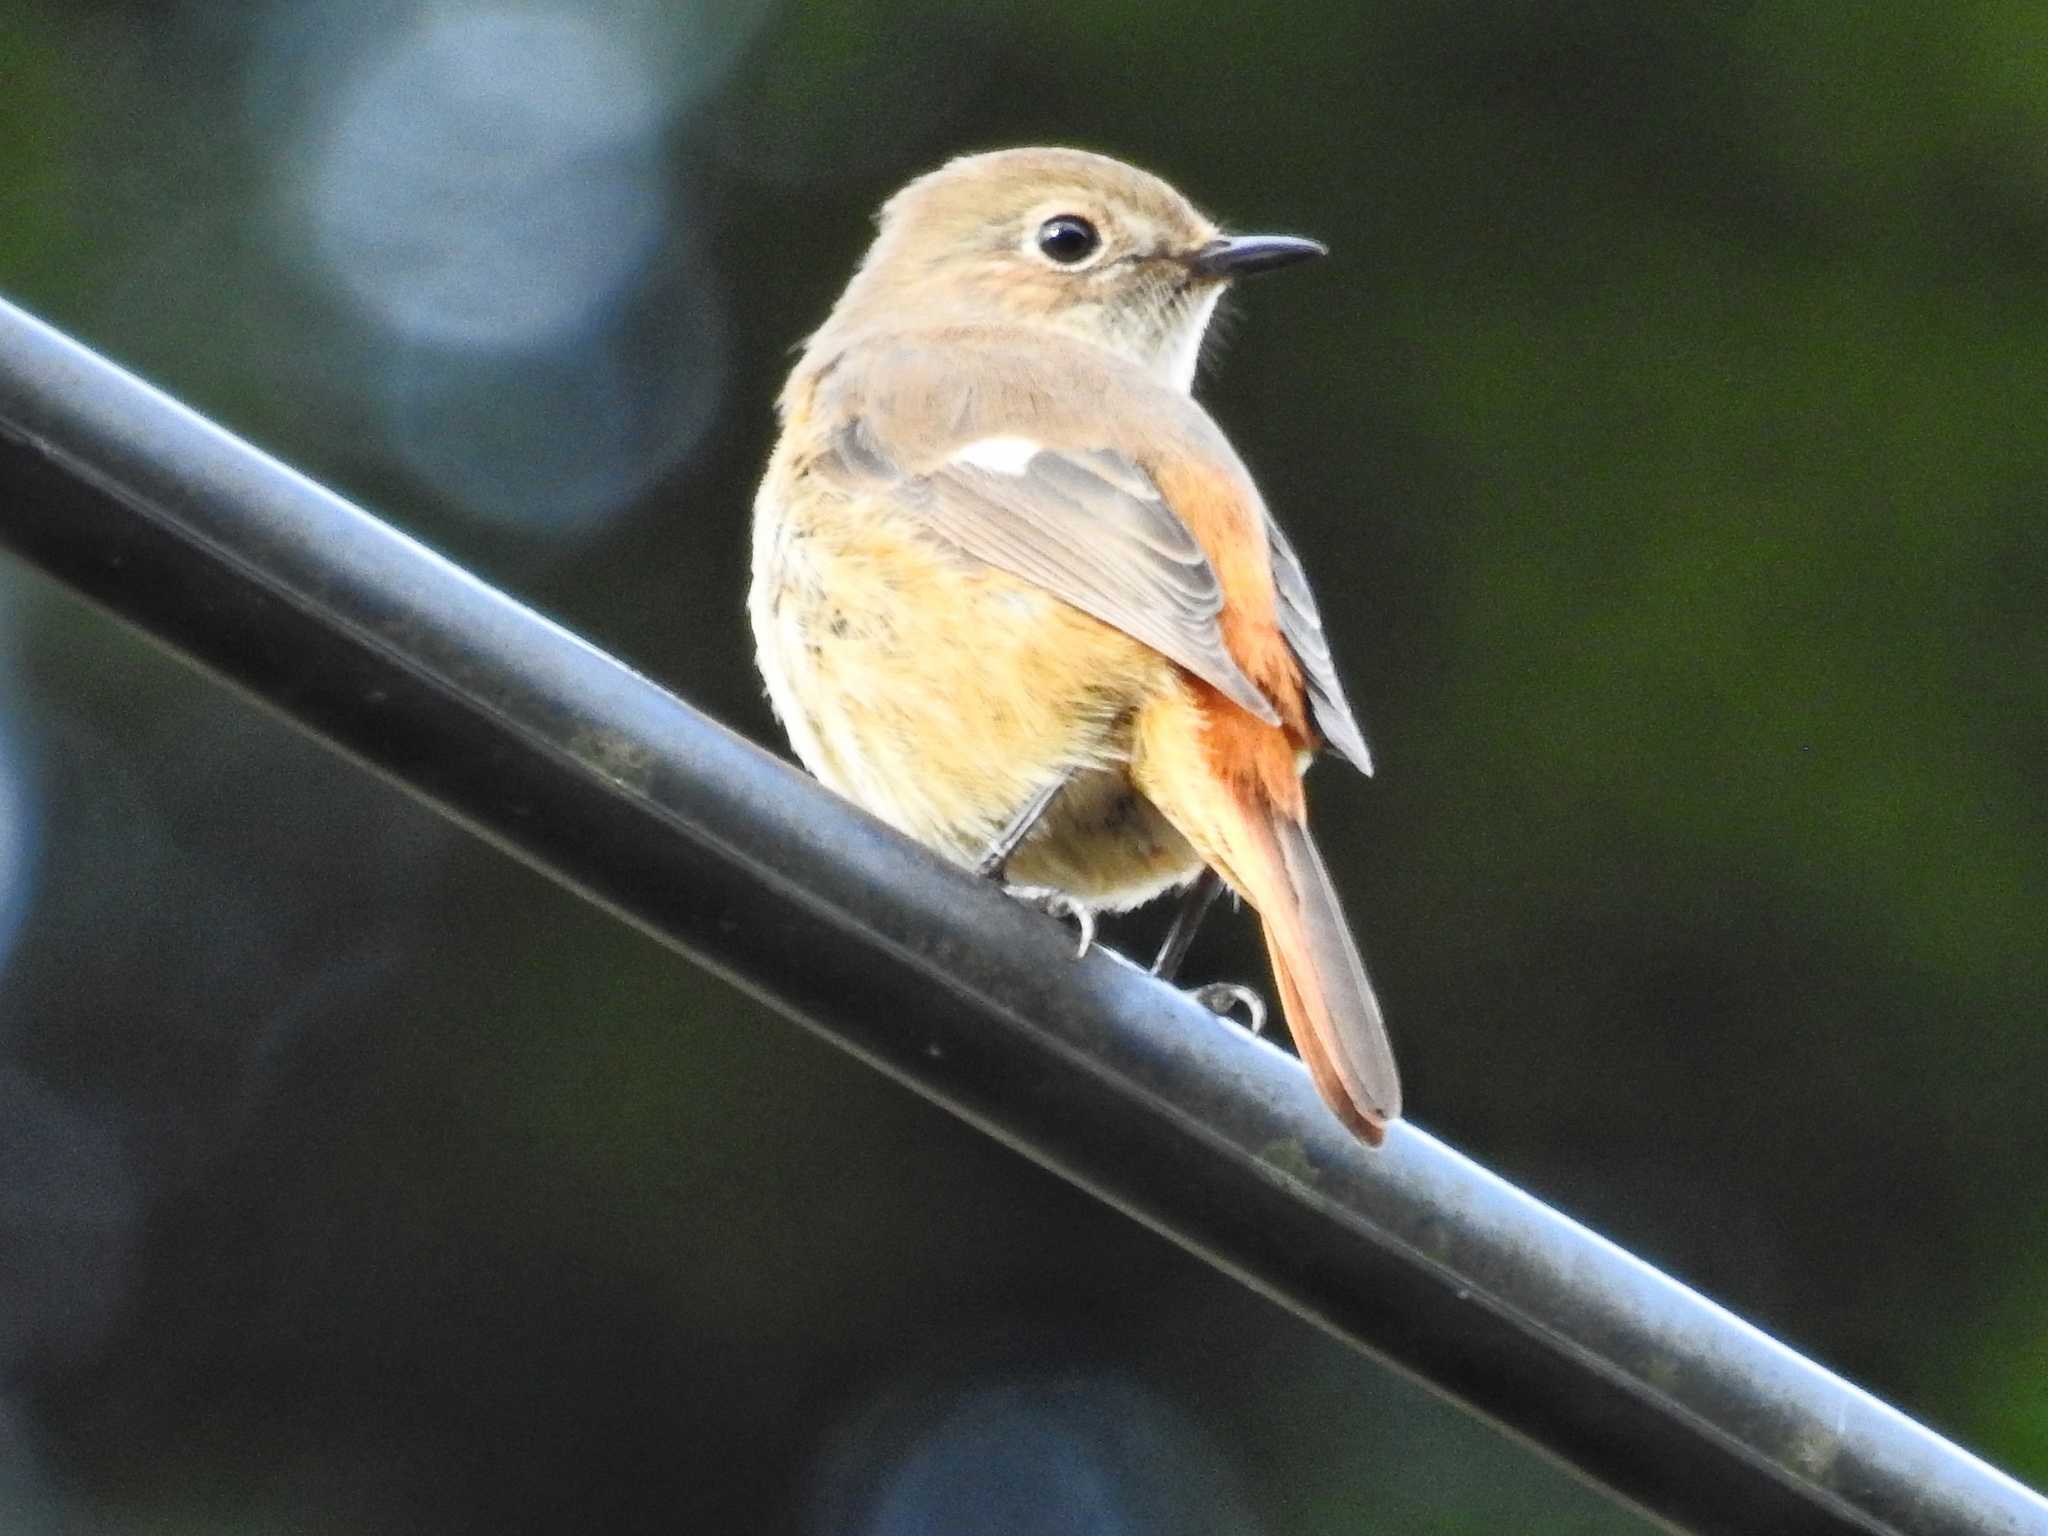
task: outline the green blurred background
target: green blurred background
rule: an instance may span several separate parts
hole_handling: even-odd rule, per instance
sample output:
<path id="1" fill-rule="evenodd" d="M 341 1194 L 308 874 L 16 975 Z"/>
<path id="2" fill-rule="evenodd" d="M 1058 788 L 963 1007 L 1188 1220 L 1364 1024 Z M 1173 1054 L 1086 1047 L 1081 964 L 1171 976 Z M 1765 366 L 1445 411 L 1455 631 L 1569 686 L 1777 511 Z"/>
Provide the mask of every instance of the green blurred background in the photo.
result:
<path id="1" fill-rule="evenodd" d="M 1080 143 L 1154 168 L 1227 223 L 1322 236 L 1334 260 L 1245 291 L 1202 388 L 1305 551 L 1382 773 L 1317 772 L 1318 822 L 1393 1017 L 1419 1122 L 2027 1479 L 2048 1481 L 2048 1034 L 2043 1028 L 2048 836 L 2048 11 L 2037 4 L 1152 4 L 984 5 L 0 0 L 0 290 L 640 665 L 751 737 L 776 743 L 744 635 L 746 512 L 790 346 L 822 317 L 892 187 L 958 151 L 1027 142 Z M 0 580 L 0 1513 L 7 1531 L 206 1532 L 1622 1532 L 1634 1518 L 596 914 L 10 564 Z M 1264 979 L 1243 919 L 1205 935 L 1189 974 Z"/>

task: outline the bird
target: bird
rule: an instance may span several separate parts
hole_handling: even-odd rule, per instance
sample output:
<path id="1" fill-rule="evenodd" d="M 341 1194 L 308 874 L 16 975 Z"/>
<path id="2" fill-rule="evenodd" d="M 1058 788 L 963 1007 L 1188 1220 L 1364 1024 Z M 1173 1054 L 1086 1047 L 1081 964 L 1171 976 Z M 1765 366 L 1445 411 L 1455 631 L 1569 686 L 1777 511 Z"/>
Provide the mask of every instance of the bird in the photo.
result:
<path id="1" fill-rule="evenodd" d="M 1400 1085 L 1381 1009 L 1307 821 L 1303 773 L 1325 748 L 1371 774 L 1371 755 L 1341 684 L 1303 565 L 1223 431 L 1191 394 L 1204 336 L 1219 299 L 1235 280 L 1326 254 L 1304 237 L 1226 233 L 1163 180 L 1109 156 L 1071 148 L 1018 148 L 961 156 L 912 181 L 882 205 L 873 242 L 825 322 L 807 338 L 777 403 L 782 428 L 754 502 L 748 613 L 767 696 L 799 759 L 824 784 L 950 860 L 1081 916 L 1121 911 L 1178 889 L 1185 903 L 1166 948 L 1181 951 L 1208 900 L 1225 885 L 1259 914 L 1288 1030 L 1321 1098 L 1356 1136 L 1375 1146 L 1401 1111 Z"/>

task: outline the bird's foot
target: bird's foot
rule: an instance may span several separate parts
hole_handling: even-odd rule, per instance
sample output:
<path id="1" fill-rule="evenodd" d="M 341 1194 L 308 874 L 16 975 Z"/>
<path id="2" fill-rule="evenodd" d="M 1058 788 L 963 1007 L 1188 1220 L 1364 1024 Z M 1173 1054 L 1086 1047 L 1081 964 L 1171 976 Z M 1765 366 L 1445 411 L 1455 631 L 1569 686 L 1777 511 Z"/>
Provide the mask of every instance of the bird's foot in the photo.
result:
<path id="1" fill-rule="evenodd" d="M 1097 920 L 1093 909 L 1078 903 L 1062 893 L 1030 888 L 1007 887 L 1009 894 L 1038 908 L 1056 919 L 1073 923 L 1079 937 L 1075 959 L 1084 958 L 1095 945 Z"/>
<path id="2" fill-rule="evenodd" d="M 1238 983 L 1216 982 L 1191 989 L 1188 995 L 1220 1017 L 1229 1018 L 1238 1007 L 1243 1006 L 1249 1031 L 1256 1035 L 1263 1035 L 1267 1020 L 1267 1006 L 1263 998 L 1250 987 Z"/>
<path id="3" fill-rule="evenodd" d="M 1055 895 L 1046 901 L 1046 910 L 1057 919 L 1073 921 L 1078 931 L 1078 943 L 1075 956 L 1077 960 L 1085 957 L 1094 944 L 1097 924 L 1093 909 L 1077 904 L 1065 896 Z"/>

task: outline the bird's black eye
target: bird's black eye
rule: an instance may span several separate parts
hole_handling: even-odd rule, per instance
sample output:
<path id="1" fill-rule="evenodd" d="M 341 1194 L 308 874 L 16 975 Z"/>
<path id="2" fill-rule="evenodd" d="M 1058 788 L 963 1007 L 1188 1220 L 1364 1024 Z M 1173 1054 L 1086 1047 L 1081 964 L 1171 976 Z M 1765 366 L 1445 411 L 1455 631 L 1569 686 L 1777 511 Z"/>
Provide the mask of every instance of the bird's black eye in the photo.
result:
<path id="1" fill-rule="evenodd" d="M 1100 244 L 1100 236 L 1092 224 L 1078 215 L 1064 214 L 1046 220 L 1039 228 L 1037 242 L 1040 250 L 1050 259 L 1061 264 L 1075 264 L 1093 254 Z"/>

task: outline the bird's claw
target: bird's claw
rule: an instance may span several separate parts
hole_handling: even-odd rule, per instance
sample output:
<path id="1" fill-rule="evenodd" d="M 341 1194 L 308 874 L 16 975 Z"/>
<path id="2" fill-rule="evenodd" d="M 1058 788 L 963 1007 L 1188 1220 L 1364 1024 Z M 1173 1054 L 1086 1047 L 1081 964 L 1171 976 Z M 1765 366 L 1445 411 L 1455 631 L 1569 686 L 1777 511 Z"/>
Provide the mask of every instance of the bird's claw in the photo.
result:
<path id="1" fill-rule="evenodd" d="M 1080 904 L 1061 893 L 1026 887 L 1010 886 L 1005 888 L 1012 897 L 1037 907 L 1056 919 L 1073 922 L 1080 937 L 1075 958 L 1084 958 L 1094 946 L 1098 923 L 1093 909 Z"/>
<path id="2" fill-rule="evenodd" d="M 1063 895 L 1053 895 L 1045 900 L 1045 910 L 1056 918 L 1073 921 L 1078 931 L 1079 940 L 1075 956 L 1077 960 L 1085 957 L 1094 945 L 1097 925 L 1094 910 L 1078 904 Z"/>
<path id="3" fill-rule="evenodd" d="M 1240 1004 L 1245 1011 L 1248 1030 L 1255 1035 L 1263 1035 L 1267 1020 L 1267 1006 L 1261 995 L 1246 985 L 1226 982 L 1216 982 L 1192 989 L 1188 995 L 1220 1017 L 1229 1018 Z"/>

